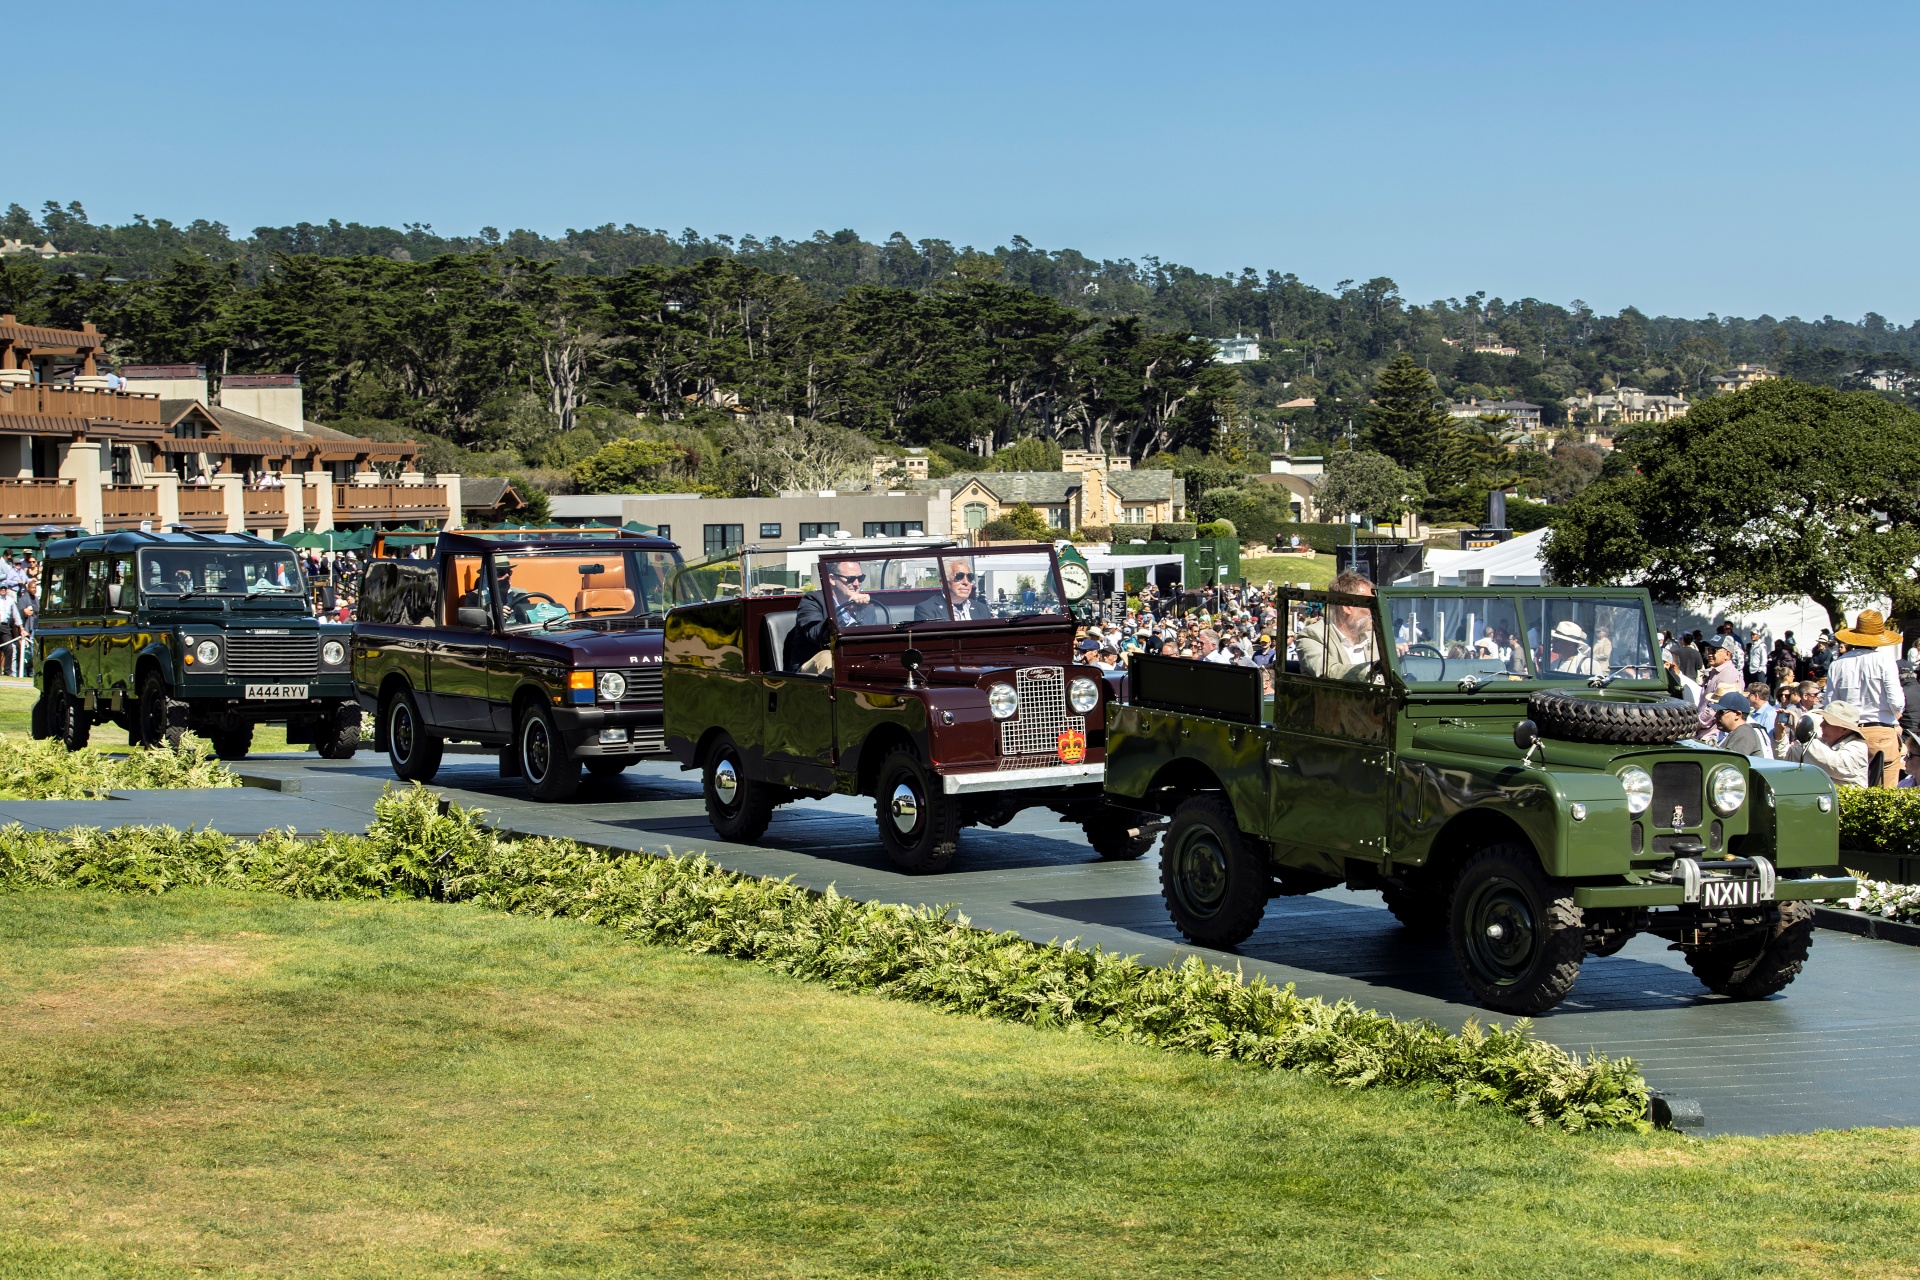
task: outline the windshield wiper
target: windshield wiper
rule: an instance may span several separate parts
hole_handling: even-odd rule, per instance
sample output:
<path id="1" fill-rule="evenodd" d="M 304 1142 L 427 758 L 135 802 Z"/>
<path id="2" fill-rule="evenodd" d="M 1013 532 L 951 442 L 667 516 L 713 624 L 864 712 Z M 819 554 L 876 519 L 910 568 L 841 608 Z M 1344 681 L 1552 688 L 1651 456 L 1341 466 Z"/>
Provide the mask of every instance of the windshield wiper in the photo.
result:
<path id="1" fill-rule="evenodd" d="M 1457 682 L 1457 690 L 1466 693 L 1471 693 L 1489 682 L 1491 677 L 1481 672 L 1471 672 Z"/>
<path id="2" fill-rule="evenodd" d="M 1604 689 L 1613 681 L 1621 677 L 1618 672 L 1591 676 L 1586 682 L 1589 688 Z"/>

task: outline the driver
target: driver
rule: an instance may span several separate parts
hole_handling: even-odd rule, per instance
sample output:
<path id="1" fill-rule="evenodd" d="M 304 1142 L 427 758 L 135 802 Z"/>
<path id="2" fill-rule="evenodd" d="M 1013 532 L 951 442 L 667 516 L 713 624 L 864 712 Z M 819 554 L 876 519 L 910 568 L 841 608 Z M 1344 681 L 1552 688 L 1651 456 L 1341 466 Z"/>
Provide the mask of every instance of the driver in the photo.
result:
<path id="1" fill-rule="evenodd" d="M 949 616 L 956 621 L 989 620 L 992 616 L 989 605 L 978 594 L 978 580 L 976 567 L 971 559 L 956 558 L 945 561 L 946 609 L 938 597 L 930 597 L 915 608 L 915 621 L 942 621 Z"/>
<path id="2" fill-rule="evenodd" d="M 830 639 L 836 627 L 875 625 L 886 620 L 863 588 L 866 576 L 860 560 L 849 559 L 823 562 L 824 578 L 821 590 L 802 596 L 796 609 L 795 624 L 785 640 L 782 666 L 786 671 L 820 675 L 831 669 Z M 828 604 L 828 589 L 832 589 L 833 605 Z"/>
<path id="3" fill-rule="evenodd" d="M 1305 674 L 1328 679 L 1364 681 L 1380 657 L 1370 608 L 1356 605 L 1328 605 L 1325 612 L 1327 623 L 1323 628 L 1303 628 L 1296 641 L 1302 669 Z M 1375 594 L 1374 584 L 1365 576 L 1352 569 L 1338 575 L 1329 586 L 1330 591 L 1369 598 Z"/>
<path id="4" fill-rule="evenodd" d="M 500 587 L 504 614 L 508 622 L 538 622 L 547 620 L 546 615 L 558 610 L 558 616 L 565 616 L 565 607 L 550 602 L 550 596 L 514 589 L 512 577 L 514 566 L 511 561 L 496 562 L 494 576 Z M 462 608 L 488 608 L 489 594 L 484 575 L 476 581 L 474 588 L 464 595 L 459 603 Z"/>

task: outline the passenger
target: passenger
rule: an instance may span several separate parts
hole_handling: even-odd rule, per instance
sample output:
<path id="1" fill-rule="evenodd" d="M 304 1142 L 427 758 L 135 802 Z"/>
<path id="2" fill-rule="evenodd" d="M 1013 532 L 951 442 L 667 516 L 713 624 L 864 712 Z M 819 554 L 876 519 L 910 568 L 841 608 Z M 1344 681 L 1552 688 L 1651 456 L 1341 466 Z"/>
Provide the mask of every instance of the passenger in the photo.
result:
<path id="1" fill-rule="evenodd" d="M 1371 610 L 1363 606 L 1330 604 L 1326 607 L 1324 623 L 1317 622 L 1301 629 L 1296 642 L 1304 674 L 1330 679 L 1366 680 L 1380 659 Z M 1348 569 L 1336 577 L 1330 585 L 1330 591 L 1356 596 L 1374 596 L 1374 584 L 1362 574 Z"/>
<path id="2" fill-rule="evenodd" d="M 1753 758 L 1768 759 L 1773 758 L 1767 735 L 1761 727 L 1749 719 L 1753 706 L 1746 696 L 1737 692 L 1730 692 L 1723 695 L 1715 705 L 1716 717 L 1719 727 L 1727 735 L 1720 744 L 1724 748 Z"/>
<path id="3" fill-rule="evenodd" d="M 830 642 L 836 628 L 878 624 L 884 620 L 868 594 L 861 589 L 866 576 L 859 560 L 826 561 L 822 589 L 802 596 L 796 611 L 796 621 L 784 644 L 783 663 L 785 670 L 820 675 L 831 670 Z M 827 597 L 829 586 L 835 598 L 830 607 Z"/>
<path id="4" fill-rule="evenodd" d="M 1817 737 L 1808 721 L 1803 720 L 1795 735 L 1796 740 L 1787 750 L 1783 758 L 1797 762 L 1815 764 L 1827 773 L 1837 785 L 1866 787 L 1869 779 L 1869 755 L 1866 740 L 1858 733 L 1859 719 L 1857 710 L 1846 701 L 1835 701 L 1818 710 Z"/>
<path id="5" fill-rule="evenodd" d="M 1588 646 L 1586 631 L 1569 619 L 1564 619 L 1555 625 L 1550 634 L 1549 666 L 1552 672 L 1566 674 L 1590 674 L 1592 668 L 1591 653 Z"/>
<path id="6" fill-rule="evenodd" d="M 944 605 L 939 597 L 931 597 L 916 606 L 915 621 L 939 621 L 943 620 L 970 621 L 989 620 L 993 616 L 987 602 L 976 594 L 977 572 L 972 560 L 952 558 L 945 563 L 945 587 L 946 601 Z"/>

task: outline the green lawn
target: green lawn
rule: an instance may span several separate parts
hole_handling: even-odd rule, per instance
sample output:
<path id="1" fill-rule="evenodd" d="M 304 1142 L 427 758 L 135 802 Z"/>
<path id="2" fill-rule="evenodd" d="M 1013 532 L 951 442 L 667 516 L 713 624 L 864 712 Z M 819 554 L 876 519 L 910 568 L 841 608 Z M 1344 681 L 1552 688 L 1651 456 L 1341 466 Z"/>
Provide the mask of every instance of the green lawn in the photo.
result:
<path id="1" fill-rule="evenodd" d="M 37 693 L 31 682 L 0 678 L 0 733 L 17 733 L 26 736 L 30 731 L 30 709 Z M 263 725 L 256 727 L 253 742 L 253 753 L 292 751 L 305 751 L 309 748 L 291 748 L 287 745 L 284 725 Z M 110 750 L 125 745 L 125 732 L 113 725 L 96 727 L 90 744 Z"/>
<path id="2" fill-rule="evenodd" d="M 1346 1092 L 1294 1077 L 1076 1036 L 967 1019 L 789 980 L 737 962 L 632 946 L 593 926 L 427 903 L 310 904 L 267 895 L 187 890 L 161 897 L 42 893 L 0 901 L 0 1277 L 251 1275 L 353 1276 L 1106 1276 L 1227 1277 L 1878 1276 L 1920 1273 L 1920 1131 L 1867 1131 L 1765 1140 L 1566 1135 L 1396 1092 Z"/>
<path id="3" fill-rule="evenodd" d="M 1241 559 L 1241 574 L 1251 585 L 1260 586 L 1271 580 L 1277 585 L 1284 583 L 1307 583 L 1311 589 L 1326 589 L 1335 574 L 1333 555 L 1317 554 L 1310 557 L 1292 555 L 1245 558 Z"/>

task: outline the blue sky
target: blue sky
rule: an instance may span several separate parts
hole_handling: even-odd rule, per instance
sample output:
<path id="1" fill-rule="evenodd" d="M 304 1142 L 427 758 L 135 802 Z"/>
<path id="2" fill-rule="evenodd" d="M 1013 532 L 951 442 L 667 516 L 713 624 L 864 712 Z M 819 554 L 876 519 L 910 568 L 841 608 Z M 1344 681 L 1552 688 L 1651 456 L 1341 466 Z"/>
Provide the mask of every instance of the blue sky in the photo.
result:
<path id="1" fill-rule="evenodd" d="M 992 246 L 1016 236 L 1108 257 L 1153 255 L 1209 270 L 1284 269 L 1319 285 L 1386 274 L 1413 300 L 1487 292 L 1678 314 L 1920 317 L 1920 262 L 1911 238 L 1920 175 L 1913 130 L 1920 5 L 1108 4 L 406 3 L 248 4 L 97 4 L 81 19 L 52 8 L 41 37 L 8 58 L 9 96 L 31 139 L 14 145 L 0 201 L 82 200 L 95 220 L 213 217 L 239 229 L 303 220 L 424 221 L 447 233 L 522 226 L 549 233 L 607 222 L 793 237 L 842 227 Z"/>

